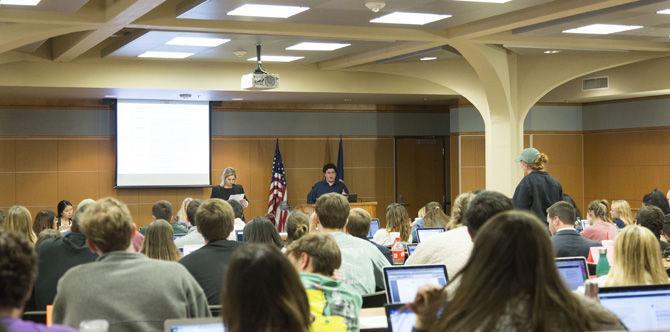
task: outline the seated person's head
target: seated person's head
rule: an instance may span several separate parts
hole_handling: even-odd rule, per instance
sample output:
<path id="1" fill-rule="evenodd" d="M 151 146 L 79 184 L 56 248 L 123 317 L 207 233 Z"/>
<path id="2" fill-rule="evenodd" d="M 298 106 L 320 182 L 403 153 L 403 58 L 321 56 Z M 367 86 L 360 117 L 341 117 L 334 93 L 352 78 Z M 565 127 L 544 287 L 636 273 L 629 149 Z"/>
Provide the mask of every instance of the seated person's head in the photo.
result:
<path id="1" fill-rule="evenodd" d="M 172 213 L 173 215 L 172 205 L 169 201 L 161 200 L 154 203 L 152 207 L 152 215 L 154 220 L 161 219 L 166 220 L 170 223 L 172 220 Z"/>
<path id="2" fill-rule="evenodd" d="M 94 203 L 87 205 L 85 210 L 82 214 L 78 225 L 81 231 L 87 238 L 87 243 L 93 252 L 100 254 L 116 251 L 123 251 L 128 249 L 131 244 L 131 239 L 134 235 L 136 230 L 130 212 L 125 204 L 115 198 L 107 197 L 99 200 Z"/>
<path id="3" fill-rule="evenodd" d="M 198 208 L 195 215 L 195 219 L 197 223 L 198 230 L 207 242 L 211 242 L 221 240 L 225 240 L 233 230 L 234 226 L 234 213 L 232 208 L 228 202 L 216 198 L 212 198 L 204 201 Z"/>
<path id="4" fill-rule="evenodd" d="M 231 206 L 233 209 L 235 218 L 239 219 L 244 221 L 243 207 L 239 201 L 230 199 L 232 200 L 228 200 L 228 202 Z"/>
<path id="5" fill-rule="evenodd" d="M 607 207 L 602 200 L 595 200 L 591 201 L 587 207 L 587 215 L 590 222 L 592 223 L 595 221 L 608 221 L 608 211 L 609 211 Z"/>
<path id="6" fill-rule="evenodd" d="M 32 225 L 32 218 L 30 213 L 28 209 L 23 206 L 18 205 L 10 207 L 5 224 L 4 229 L 8 231 L 13 231 L 22 234 L 33 244 L 37 242 L 37 237 L 33 230 Z"/>
<path id="7" fill-rule="evenodd" d="M 307 296 L 300 279 L 297 273 L 289 261 L 278 249 L 271 245 L 251 243 L 234 250 L 224 280 L 221 299 L 222 309 L 221 315 L 225 326 L 232 332 L 255 331 L 285 331 L 308 332 L 311 320 Z M 261 303 L 263 310 L 258 310 Z"/>
<path id="8" fill-rule="evenodd" d="M 35 216 L 33 224 L 33 231 L 39 235 L 43 230 L 48 229 L 57 229 L 56 215 L 53 211 L 49 210 L 40 210 Z"/>
<path id="9" fill-rule="evenodd" d="M 662 235 L 665 239 L 666 241 L 670 241 L 670 215 L 666 215 L 664 218 L 664 221 Z"/>
<path id="10" fill-rule="evenodd" d="M 659 241 L 657 237 L 647 228 L 637 225 L 628 225 L 617 236 L 615 240 L 614 253 L 614 260 L 605 284 L 607 286 L 625 286 L 645 284 L 655 284 L 668 283 L 668 277 L 662 264 Z"/>
<path id="11" fill-rule="evenodd" d="M 659 207 L 664 214 L 670 214 L 670 207 L 669 202 L 666 196 L 661 192 L 657 189 L 654 189 L 653 191 L 643 196 L 643 205 L 648 206 L 652 205 Z"/>
<path id="12" fill-rule="evenodd" d="M 0 285 L 0 310 L 4 311 L 13 310 L 21 311 L 29 297 L 31 288 L 37 275 L 37 256 L 33 249 L 32 245 L 25 237 L 18 233 L 14 232 L 6 232 L 0 232 Z"/>
<path id="13" fill-rule="evenodd" d="M 290 213 L 286 221 L 287 243 L 288 244 L 298 239 L 308 232 L 309 228 L 309 217 L 304 213 L 300 211 L 296 210 Z"/>
<path id="14" fill-rule="evenodd" d="M 638 211 L 636 219 L 637 219 L 637 224 L 646 228 L 650 230 L 658 240 L 660 236 L 663 229 L 663 225 L 665 216 L 660 208 L 652 205 L 648 205 L 640 208 Z"/>
<path id="15" fill-rule="evenodd" d="M 145 237 L 140 252 L 150 258 L 169 261 L 178 261 L 180 257 L 179 253 L 174 243 L 174 232 L 172 226 L 165 220 L 160 219 L 154 221 L 147 226 L 145 233 Z"/>
<path id="16" fill-rule="evenodd" d="M 260 243 L 271 244 L 279 248 L 283 248 L 283 242 L 273 223 L 268 219 L 264 217 L 255 217 L 252 221 L 245 225 L 243 232 L 245 242 Z"/>
<path id="17" fill-rule="evenodd" d="M 407 242 L 411 233 L 411 221 L 408 213 L 405 207 L 398 203 L 392 203 L 386 207 L 386 230 L 389 232 L 399 232 L 401 241 Z"/>
<path id="18" fill-rule="evenodd" d="M 492 191 L 482 191 L 474 196 L 470 201 L 464 215 L 464 224 L 468 227 L 468 231 L 473 238 L 478 230 L 494 216 L 498 213 L 514 209 L 513 208 L 512 200 L 506 196 L 498 192 Z"/>
<path id="19" fill-rule="evenodd" d="M 334 182 L 336 180 L 337 172 L 337 168 L 334 164 L 330 163 L 323 165 L 322 172 L 323 170 L 325 180 L 330 183 Z"/>
<path id="20" fill-rule="evenodd" d="M 95 200 L 90 198 L 86 198 L 79 202 L 79 203 L 74 213 L 75 213 L 87 205 L 93 203 L 95 203 Z"/>
<path id="21" fill-rule="evenodd" d="M 37 241 L 34 247 L 38 247 L 42 242 L 50 239 L 54 239 L 59 238 L 62 236 L 61 232 L 55 229 L 43 229 L 37 236 Z"/>
<path id="22" fill-rule="evenodd" d="M 564 201 L 559 201 L 550 206 L 547 210 L 547 220 L 549 228 L 551 234 L 555 234 L 558 229 L 569 227 L 573 227 L 576 219 L 576 211 L 574 207 L 569 203 Z"/>
<path id="23" fill-rule="evenodd" d="M 312 228 L 316 226 L 328 229 L 337 230 L 343 230 L 349 215 L 350 207 L 346 197 L 337 193 L 330 193 L 320 196 L 317 200 L 315 206 L 315 212 L 316 218 L 312 221 L 320 225 L 311 225 Z"/>
<path id="24" fill-rule="evenodd" d="M 345 228 L 347 233 L 353 236 L 360 238 L 366 239 L 369 232 L 371 221 L 371 217 L 369 213 L 365 210 L 361 208 L 354 208 L 350 210 L 350 211 Z"/>
<path id="25" fill-rule="evenodd" d="M 188 203 L 186 210 L 186 216 L 187 220 L 192 226 L 196 226 L 196 217 L 195 219 L 196 212 L 199 207 L 202 203 L 202 200 L 198 199 L 193 199 L 192 201 Z"/>
<path id="26" fill-rule="evenodd" d="M 329 235 L 322 233 L 310 233 L 291 243 L 287 248 L 286 254 L 289 259 L 298 272 L 307 272 L 319 274 L 330 277 L 332 277 L 335 270 L 339 268 L 342 260 L 340 250 L 335 240 Z"/>
<path id="27" fill-rule="evenodd" d="M 454 201 L 453 206 L 451 212 L 451 220 L 448 226 L 451 229 L 458 227 L 463 225 L 463 221 L 465 212 L 466 211 L 470 201 L 475 195 L 474 193 L 470 192 L 466 192 L 458 195 Z"/>
<path id="28" fill-rule="evenodd" d="M 436 202 L 429 202 L 424 206 L 425 212 L 423 217 L 424 223 L 424 227 L 428 228 L 439 227 L 446 227 L 451 219 L 444 212 L 440 203 Z"/>

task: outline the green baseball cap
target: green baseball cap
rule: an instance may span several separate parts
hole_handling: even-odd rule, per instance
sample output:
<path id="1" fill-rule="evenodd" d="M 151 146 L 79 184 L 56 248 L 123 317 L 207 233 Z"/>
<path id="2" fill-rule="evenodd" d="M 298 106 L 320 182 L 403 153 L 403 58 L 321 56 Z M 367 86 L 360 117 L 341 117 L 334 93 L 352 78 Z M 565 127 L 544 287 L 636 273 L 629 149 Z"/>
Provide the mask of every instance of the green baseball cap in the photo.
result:
<path id="1" fill-rule="evenodd" d="M 534 148 L 528 148 L 523 150 L 521 154 L 515 159 L 515 162 L 520 162 L 522 161 L 528 164 L 531 164 L 535 162 L 540 155 L 540 151 Z"/>

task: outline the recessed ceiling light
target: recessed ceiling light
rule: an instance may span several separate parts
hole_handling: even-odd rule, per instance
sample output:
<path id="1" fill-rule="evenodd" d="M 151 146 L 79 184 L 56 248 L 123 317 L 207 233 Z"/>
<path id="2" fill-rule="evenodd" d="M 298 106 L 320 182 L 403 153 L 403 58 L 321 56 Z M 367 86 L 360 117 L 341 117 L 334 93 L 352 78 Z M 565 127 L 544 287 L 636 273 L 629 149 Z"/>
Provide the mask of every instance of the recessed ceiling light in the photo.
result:
<path id="1" fill-rule="evenodd" d="M 230 41 L 230 39 L 214 38 L 192 37 L 175 37 L 165 43 L 168 45 L 190 46 L 211 47 L 215 47 Z"/>
<path id="2" fill-rule="evenodd" d="M 41 0 L 0 0 L 0 5 L 11 5 L 30 6 L 35 6 L 40 3 Z"/>
<path id="3" fill-rule="evenodd" d="M 331 51 L 350 46 L 350 44 L 342 43 L 330 43 L 308 42 L 302 42 L 286 48 L 286 50 L 292 50 L 315 51 Z"/>
<path id="4" fill-rule="evenodd" d="M 373 19 L 369 22 L 376 23 L 405 24 L 416 25 L 424 25 L 433 22 L 451 17 L 451 15 L 444 15 L 425 13 L 396 12 L 395 12 Z"/>
<path id="5" fill-rule="evenodd" d="M 670 9 L 662 9 L 664 10 L 660 10 L 655 13 L 659 14 L 670 14 Z"/>
<path id="6" fill-rule="evenodd" d="M 639 29 L 643 26 L 633 25 L 626 25 L 604 24 L 593 24 L 563 31 L 563 33 L 589 34 L 599 34 L 603 35 L 605 34 L 609 34 L 631 30 Z"/>
<path id="7" fill-rule="evenodd" d="M 193 55 L 195 53 L 181 52 L 173 52 L 153 51 L 147 51 L 137 56 L 139 57 L 146 58 L 162 58 L 177 59 L 181 59 L 189 57 Z"/>
<path id="8" fill-rule="evenodd" d="M 436 57 L 423 57 L 419 59 L 421 60 L 419 61 L 430 61 L 435 60 L 438 58 Z"/>
<path id="9" fill-rule="evenodd" d="M 264 62 L 290 62 L 302 59 L 305 57 L 299 56 L 288 56 L 266 55 L 261 55 L 261 61 Z M 251 58 L 249 58 L 248 61 L 255 61 L 258 59 L 255 57 Z"/>
<path id="10" fill-rule="evenodd" d="M 242 98 L 231 98 L 232 101 L 241 101 L 245 99 Z"/>
<path id="11" fill-rule="evenodd" d="M 546 54 L 556 54 L 560 52 L 559 50 L 547 50 L 542 53 Z"/>
<path id="12" fill-rule="evenodd" d="M 505 3 L 510 1 L 512 0 L 455 0 L 454 1 L 470 2 L 474 2 L 491 3 Z"/>
<path id="13" fill-rule="evenodd" d="M 262 17 L 283 18 L 287 18 L 307 10 L 309 9 L 309 7 L 293 6 L 270 5 L 250 4 L 246 4 L 226 13 L 230 16 L 243 16 Z"/>

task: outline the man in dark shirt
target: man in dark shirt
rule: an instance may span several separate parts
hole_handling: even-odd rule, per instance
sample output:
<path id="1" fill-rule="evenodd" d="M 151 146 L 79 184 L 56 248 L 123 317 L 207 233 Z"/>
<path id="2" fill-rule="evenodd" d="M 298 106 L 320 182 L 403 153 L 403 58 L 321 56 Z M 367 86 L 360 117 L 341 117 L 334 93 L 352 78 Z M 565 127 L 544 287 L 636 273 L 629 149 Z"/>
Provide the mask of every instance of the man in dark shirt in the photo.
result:
<path id="1" fill-rule="evenodd" d="M 547 221 L 549 225 L 549 230 L 552 235 L 551 239 L 554 247 L 556 257 L 583 257 L 587 258 L 589 253 L 590 247 L 601 246 L 600 242 L 590 240 L 581 236 L 574 228 L 574 223 L 576 216 L 574 207 L 571 204 L 561 201 L 554 204 L 547 209 Z"/>
<path id="2" fill-rule="evenodd" d="M 343 181 L 336 179 L 337 175 L 337 169 L 335 165 L 331 163 L 327 163 L 329 164 L 324 165 L 322 170 L 324 174 L 324 180 L 315 183 L 310 191 L 307 196 L 307 203 L 314 204 L 319 197 L 324 194 L 329 193 L 338 193 L 344 195 L 348 195 L 349 191 Z"/>
<path id="3" fill-rule="evenodd" d="M 548 160 L 547 156 L 534 148 L 529 148 L 522 151 L 521 155 L 516 160 L 520 164 L 525 176 L 518 185 L 514 193 L 513 198 L 514 208 L 519 209 L 528 210 L 535 214 L 539 219 L 544 221 L 547 218 L 546 211 L 552 204 L 562 200 L 563 196 L 562 187 L 559 182 L 545 171 L 545 165 Z"/>
<path id="4" fill-rule="evenodd" d="M 220 305 L 220 291 L 223 285 L 223 279 L 231 256 L 235 249 L 240 246 L 240 242 L 225 240 L 233 229 L 233 221 L 235 217 L 233 209 L 229 203 L 217 198 L 205 200 L 197 210 L 195 216 L 198 230 L 207 242 L 204 246 L 188 255 L 183 257 L 180 261 L 193 276 L 203 289 L 210 305 Z"/>
<path id="5" fill-rule="evenodd" d="M 365 210 L 361 208 L 354 208 L 350 210 L 350 212 L 345 227 L 345 231 L 352 236 L 360 238 L 366 240 L 375 245 L 386 258 L 390 264 L 393 264 L 392 258 L 392 254 L 389 248 L 380 245 L 368 239 L 367 236 L 368 235 L 371 222 L 371 217 L 369 213 Z"/>

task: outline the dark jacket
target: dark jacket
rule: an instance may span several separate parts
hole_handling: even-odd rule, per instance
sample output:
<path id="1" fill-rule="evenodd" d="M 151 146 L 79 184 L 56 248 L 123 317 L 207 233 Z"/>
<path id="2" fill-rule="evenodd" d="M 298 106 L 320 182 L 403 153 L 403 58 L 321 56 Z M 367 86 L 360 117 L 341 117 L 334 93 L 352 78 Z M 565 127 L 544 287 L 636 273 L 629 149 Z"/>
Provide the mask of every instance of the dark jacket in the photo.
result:
<path id="1" fill-rule="evenodd" d="M 212 192 L 209 198 L 218 198 L 228 201 L 231 195 L 245 194 L 244 187 L 243 189 L 242 185 L 234 184 L 232 188 L 225 188 L 222 186 L 216 186 L 212 188 Z M 246 199 L 246 194 L 244 198 Z"/>
<path id="2" fill-rule="evenodd" d="M 539 218 L 546 223 L 546 210 L 553 204 L 562 200 L 563 195 L 562 188 L 559 182 L 545 171 L 533 171 L 522 179 L 514 192 L 513 201 L 515 208 L 520 209 L 529 210 L 535 214 Z"/>
<path id="3" fill-rule="evenodd" d="M 314 204 L 318 198 L 322 195 L 329 193 L 337 193 L 342 194 L 343 192 L 347 194 L 350 192 L 343 181 L 336 180 L 331 186 L 325 179 L 314 184 L 307 196 L 307 203 Z"/>
<path id="4" fill-rule="evenodd" d="M 183 257 L 179 262 L 186 267 L 186 268 L 197 281 L 204 291 L 210 305 L 216 305 L 220 304 L 220 291 L 223 285 L 223 279 L 232 254 L 242 243 L 234 241 L 222 240 L 218 240 L 209 243 L 188 255 Z"/>
<path id="5" fill-rule="evenodd" d="M 95 261 L 97 259 L 97 255 L 91 252 L 85 243 L 86 238 L 82 233 L 76 232 L 71 232 L 62 237 L 44 240 L 37 248 L 38 260 L 38 273 L 34 290 L 35 310 L 45 310 L 46 305 L 52 304 L 56 294 L 57 286 L 59 279 L 71 268 L 78 265 Z"/>
<path id="6" fill-rule="evenodd" d="M 588 258 L 590 247 L 601 246 L 600 242 L 591 240 L 583 237 L 574 230 L 562 230 L 551 237 L 556 257 L 583 257 Z"/>

